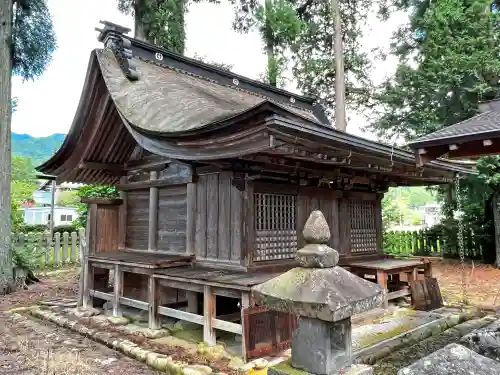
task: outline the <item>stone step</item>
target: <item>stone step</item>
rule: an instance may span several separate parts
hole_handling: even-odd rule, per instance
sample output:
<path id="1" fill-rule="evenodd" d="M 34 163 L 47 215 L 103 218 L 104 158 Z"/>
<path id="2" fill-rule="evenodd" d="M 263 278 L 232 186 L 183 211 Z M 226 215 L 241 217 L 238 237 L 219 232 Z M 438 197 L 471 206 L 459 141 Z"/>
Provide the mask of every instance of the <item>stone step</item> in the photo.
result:
<path id="1" fill-rule="evenodd" d="M 463 336 L 459 343 L 464 346 L 474 351 L 479 354 L 500 362 L 500 319 L 497 320 L 483 328 L 477 329 Z"/>
<path id="2" fill-rule="evenodd" d="M 495 375 L 500 374 L 500 363 L 496 362 L 489 358 L 483 356 L 461 345 L 455 344 L 451 344 L 423 358 L 409 366 L 398 371 L 397 375 L 490 375 Z"/>

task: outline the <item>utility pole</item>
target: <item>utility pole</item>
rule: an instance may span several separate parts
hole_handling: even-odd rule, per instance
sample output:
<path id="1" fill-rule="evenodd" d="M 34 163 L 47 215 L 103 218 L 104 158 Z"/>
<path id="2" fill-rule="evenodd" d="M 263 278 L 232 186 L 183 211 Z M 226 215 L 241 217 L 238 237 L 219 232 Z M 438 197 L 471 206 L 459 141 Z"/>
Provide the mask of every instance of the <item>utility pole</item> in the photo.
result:
<path id="1" fill-rule="evenodd" d="M 55 213 L 55 202 L 56 186 L 56 182 L 55 177 L 52 181 L 51 186 L 51 211 L 49 224 L 49 228 L 51 236 L 51 239 L 54 233 L 54 229 L 55 219 L 54 215 Z"/>
<path id="2" fill-rule="evenodd" d="M 335 63 L 335 126 L 337 130 L 346 132 L 346 121 L 345 98 L 345 82 L 344 63 L 341 18 L 339 0 L 332 0 L 332 13 L 334 25 L 334 30 L 333 47 Z"/>

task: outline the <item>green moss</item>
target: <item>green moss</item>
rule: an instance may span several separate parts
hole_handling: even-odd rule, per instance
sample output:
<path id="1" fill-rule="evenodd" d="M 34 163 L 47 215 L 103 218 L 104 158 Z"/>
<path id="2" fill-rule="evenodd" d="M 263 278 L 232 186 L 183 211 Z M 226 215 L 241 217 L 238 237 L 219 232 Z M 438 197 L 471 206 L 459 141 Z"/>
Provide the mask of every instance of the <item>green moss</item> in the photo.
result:
<path id="1" fill-rule="evenodd" d="M 278 364 L 274 366 L 272 366 L 273 369 L 281 373 L 287 374 L 290 375 L 309 375 L 309 373 L 305 371 L 292 367 L 291 362 L 291 360 L 289 360 Z"/>
<path id="2" fill-rule="evenodd" d="M 197 343 L 203 341 L 203 334 L 202 330 L 177 330 L 172 332 L 172 335 L 176 337 L 193 343 Z"/>
<path id="3" fill-rule="evenodd" d="M 359 341 L 359 349 L 365 348 L 378 343 L 385 340 L 392 338 L 407 332 L 413 327 L 409 325 L 402 325 L 390 330 L 385 332 L 381 332 L 367 337 Z"/>

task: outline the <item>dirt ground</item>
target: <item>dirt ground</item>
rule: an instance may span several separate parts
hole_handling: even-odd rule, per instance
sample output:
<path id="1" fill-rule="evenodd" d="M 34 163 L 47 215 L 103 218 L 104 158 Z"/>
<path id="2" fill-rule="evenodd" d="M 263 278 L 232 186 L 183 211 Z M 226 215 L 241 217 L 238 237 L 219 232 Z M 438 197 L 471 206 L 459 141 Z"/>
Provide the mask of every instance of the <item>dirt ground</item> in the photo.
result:
<path id="1" fill-rule="evenodd" d="M 136 375 L 141 374 L 148 375 L 159 374 L 146 366 L 104 346 L 89 340 L 78 334 L 57 326 L 33 319 L 26 322 L 15 321 L 6 311 L 14 307 L 29 306 L 34 304 L 41 299 L 59 297 L 75 297 L 77 281 L 76 269 L 42 277 L 42 282 L 31 286 L 29 290 L 22 290 L 7 296 L 0 297 L 0 374 L 25 375 L 88 375 L 107 374 Z"/>
<path id="2" fill-rule="evenodd" d="M 71 375 L 118 374 L 122 375 L 157 374 L 146 366 L 104 346 L 63 328 L 31 318 L 27 324 L 12 320 L 12 315 L 6 314 L 9 309 L 33 305 L 40 300 L 58 297 L 75 297 L 77 293 L 77 270 L 73 269 L 51 273 L 41 277 L 41 282 L 30 286 L 28 290 L 22 290 L 7 296 L 0 297 L 0 374 L 53 375 Z M 500 271 L 492 267 L 470 262 L 464 266 L 467 279 L 467 300 L 469 304 L 489 308 L 500 309 Z M 438 278 L 443 297 L 447 303 L 456 303 L 462 301 L 461 272 L 461 262 L 447 260 L 433 265 L 434 276 Z"/>
<path id="3" fill-rule="evenodd" d="M 464 267 L 466 278 L 466 290 L 465 299 L 467 304 L 487 309 L 496 310 L 500 310 L 500 270 L 488 265 L 471 262 L 466 262 Z M 462 267 L 460 261 L 450 260 L 445 260 L 434 265 L 433 270 L 433 275 L 438 279 L 442 295 L 446 302 L 454 304 L 459 303 L 463 300 L 462 283 Z"/>

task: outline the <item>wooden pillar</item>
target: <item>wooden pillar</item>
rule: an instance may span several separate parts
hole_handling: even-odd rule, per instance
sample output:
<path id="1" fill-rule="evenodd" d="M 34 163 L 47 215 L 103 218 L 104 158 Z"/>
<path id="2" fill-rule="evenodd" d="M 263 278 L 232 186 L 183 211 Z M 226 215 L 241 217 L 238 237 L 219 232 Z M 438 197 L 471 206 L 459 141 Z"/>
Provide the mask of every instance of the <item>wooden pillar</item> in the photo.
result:
<path id="1" fill-rule="evenodd" d="M 250 293 L 246 292 L 242 292 L 241 295 L 241 316 L 242 336 L 241 340 L 242 346 L 242 356 L 245 362 L 247 362 L 248 358 L 247 357 L 247 343 L 249 332 L 249 328 L 251 327 L 247 327 L 245 320 L 244 311 L 246 308 L 250 307 Z"/>
<path id="2" fill-rule="evenodd" d="M 153 251 L 157 250 L 157 246 L 156 242 L 158 221 L 158 187 L 150 187 L 149 208 L 149 222 L 148 245 L 148 250 Z M 150 174 L 150 180 L 153 181 L 157 179 L 157 172 L 153 170 Z"/>
<path id="3" fill-rule="evenodd" d="M 187 307 L 187 311 L 194 314 L 198 314 L 199 313 L 198 308 L 198 293 L 193 291 L 186 291 L 187 303 L 188 303 Z"/>
<path id="4" fill-rule="evenodd" d="M 93 283 L 94 279 L 94 275 L 93 268 L 90 263 L 88 259 L 85 259 L 84 264 L 84 275 L 83 298 L 83 307 L 86 308 L 93 307 L 93 299 L 90 295 L 90 290 L 94 288 Z"/>
<path id="5" fill-rule="evenodd" d="M 215 297 L 210 286 L 206 285 L 204 287 L 204 325 L 203 338 L 206 343 L 210 346 L 216 346 L 216 338 L 215 331 L 212 324 L 213 320 L 216 316 L 216 310 L 215 312 L 216 304 Z"/>
<path id="6" fill-rule="evenodd" d="M 159 290 L 156 279 L 154 279 L 153 275 L 150 275 L 148 281 L 148 295 L 149 305 L 148 309 L 149 315 L 148 319 L 149 325 L 149 329 L 159 329 L 161 326 L 159 317 L 158 313 L 159 297 Z"/>
<path id="7" fill-rule="evenodd" d="M 126 191 L 120 191 L 120 197 L 123 203 L 121 205 L 119 209 L 119 234 L 118 249 L 125 249 L 126 247 L 127 215 L 128 195 Z"/>
<path id="8" fill-rule="evenodd" d="M 114 272 L 113 305 L 113 316 L 118 317 L 122 316 L 122 313 L 120 305 L 120 298 L 123 293 L 123 273 L 121 270 L 119 265 L 115 265 Z"/>
<path id="9" fill-rule="evenodd" d="M 377 283 L 384 288 L 386 295 L 383 304 L 384 309 L 388 308 L 388 301 L 387 297 L 388 291 L 388 277 L 385 271 L 381 270 L 378 270 L 377 273 Z"/>
<path id="10" fill-rule="evenodd" d="M 186 254 L 195 254 L 195 248 L 196 226 L 196 208 L 197 190 L 197 186 L 195 182 L 187 184 L 187 212 L 186 235 Z"/>

